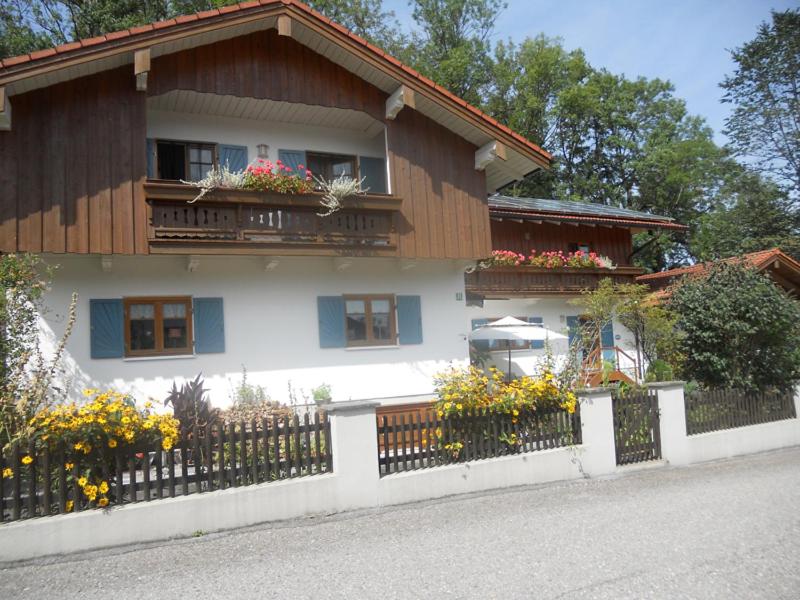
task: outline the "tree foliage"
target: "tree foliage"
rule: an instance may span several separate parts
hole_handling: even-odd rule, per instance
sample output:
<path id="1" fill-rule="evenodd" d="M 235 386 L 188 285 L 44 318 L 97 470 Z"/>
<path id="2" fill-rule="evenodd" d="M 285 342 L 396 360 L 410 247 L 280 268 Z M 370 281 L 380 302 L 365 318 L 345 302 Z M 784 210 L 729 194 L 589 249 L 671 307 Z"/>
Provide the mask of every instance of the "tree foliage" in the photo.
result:
<path id="1" fill-rule="evenodd" d="M 703 277 L 686 277 L 672 291 L 668 307 L 678 315 L 677 323 L 684 335 L 681 346 L 684 357 L 684 376 L 709 387 L 728 387 L 745 389 L 788 388 L 800 381 L 800 304 L 762 274 L 738 264 L 720 263 L 713 267 Z"/>
<path id="2" fill-rule="evenodd" d="M 726 122 L 725 132 L 737 153 L 749 158 L 762 172 L 773 175 L 792 189 L 794 195 L 800 194 L 800 84 L 800 9 L 772 13 L 772 23 L 761 23 L 756 38 L 731 52 L 736 68 L 733 75 L 726 77 L 721 86 L 725 91 L 723 101 L 733 105 L 733 112 Z"/>
<path id="3" fill-rule="evenodd" d="M 774 183 L 755 173 L 734 165 L 734 172 L 727 177 L 716 198 L 714 209 L 698 217 L 695 222 L 691 243 L 691 252 L 698 260 L 706 261 L 730 257 L 779 246 L 784 251 L 800 261 L 800 205 Z"/>

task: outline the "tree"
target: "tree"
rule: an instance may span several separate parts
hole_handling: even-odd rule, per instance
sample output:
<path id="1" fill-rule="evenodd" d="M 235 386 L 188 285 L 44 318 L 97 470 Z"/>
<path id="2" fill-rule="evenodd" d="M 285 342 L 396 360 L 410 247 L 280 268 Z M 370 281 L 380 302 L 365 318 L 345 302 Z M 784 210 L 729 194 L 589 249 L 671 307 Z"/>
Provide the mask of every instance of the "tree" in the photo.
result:
<path id="1" fill-rule="evenodd" d="M 707 261 L 778 247 L 800 261 L 800 206 L 774 183 L 738 165 L 734 165 L 733 170 L 717 195 L 717 206 L 711 211 L 697 218 L 691 242 L 691 252 L 698 260 Z"/>
<path id="2" fill-rule="evenodd" d="M 485 91 L 491 80 L 490 38 L 498 13 L 507 6 L 500 0 L 413 0 L 412 16 L 420 32 L 412 33 L 411 43 L 400 56 L 425 75 L 458 96 L 475 105 L 480 105 Z"/>
<path id="3" fill-rule="evenodd" d="M 800 85 L 800 10 L 788 10 L 784 12 L 772 12 L 772 23 L 761 23 L 756 38 L 731 52 L 736 65 L 733 75 L 726 77 L 721 86 L 725 91 L 722 102 L 733 104 L 733 112 L 727 120 L 724 131 L 738 155 L 745 157 L 763 172 L 773 175 L 792 189 L 794 195 L 800 194 Z"/>
<path id="4" fill-rule="evenodd" d="M 746 389 L 791 388 L 800 380 L 800 304 L 762 274 L 738 264 L 718 263 L 703 276 L 684 278 L 672 291 L 667 307 L 678 315 L 677 325 L 685 335 L 680 345 L 684 358 L 684 376 L 708 387 L 728 387 Z"/>

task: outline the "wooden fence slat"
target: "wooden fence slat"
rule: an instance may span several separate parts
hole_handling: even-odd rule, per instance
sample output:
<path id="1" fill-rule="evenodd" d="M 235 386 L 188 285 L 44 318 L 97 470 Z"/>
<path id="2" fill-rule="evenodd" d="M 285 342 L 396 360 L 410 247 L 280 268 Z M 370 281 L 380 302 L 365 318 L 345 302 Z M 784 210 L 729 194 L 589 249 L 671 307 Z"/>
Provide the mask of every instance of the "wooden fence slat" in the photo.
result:
<path id="1" fill-rule="evenodd" d="M 163 499 L 164 496 L 163 491 L 163 457 L 164 453 L 163 449 L 163 445 L 160 444 L 156 446 L 156 450 L 154 454 L 154 458 L 156 479 L 156 499 Z"/>
<path id="2" fill-rule="evenodd" d="M 202 468 L 203 466 L 202 455 L 200 447 L 199 431 L 196 423 L 192 428 L 192 461 L 194 468 L 194 473 L 193 480 L 195 484 L 195 493 L 202 493 Z"/>
<path id="3" fill-rule="evenodd" d="M 320 412 L 315 410 L 314 417 L 314 442 L 315 446 L 314 465 L 315 473 L 321 473 L 321 435 Z"/>
<path id="4" fill-rule="evenodd" d="M 220 420 L 217 427 L 217 434 L 218 438 L 217 443 L 218 469 L 218 489 L 222 490 L 226 489 L 226 475 L 225 452 L 224 448 L 225 444 L 225 427 L 224 422 Z"/>
<path id="5" fill-rule="evenodd" d="M 212 440 L 213 432 L 213 428 L 211 423 L 206 423 L 204 430 L 204 443 L 206 455 L 205 459 L 206 463 L 206 469 L 207 487 L 208 491 L 213 491 L 214 488 L 213 483 L 214 479 L 213 468 Z"/>
<path id="6" fill-rule="evenodd" d="M 258 432 L 255 417 L 251 421 L 251 455 L 252 459 L 251 480 L 252 484 L 259 484 L 259 453 Z"/>
<path id="7" fill-rule="evenodd" d="M 228 426 L 228 441 L 230 445 L 229 452 L 229 465 L 230 463 L 229 480 L 230 486 L 234 487 L 238 487 L 237 462 L 238 459 L 235 423 L 231 422 Z"/>
<path id="8" fill-rule="evenodd" d="M 273 480 L 279 480 L 281 475 L 281 460 L 279 430 L 279 421 L 277 416 L 273 414 L 272 429 L 272 437 L 274 454 L 273 465 Z"/>
<path id="9" fill-rule="evenodd" d="M 63 514 L 66 513 L 67 493 L 68 495 L 67 484 L 66 456 L 64 443 L 63 441 L 59 443 L 58 456 L 58 501 L 59 513 Z"/>
<path id="10" fill-rule="evenodd" d="M 325 429 L 324 427 L 325 441 L 325 468 L 326 472 L 333 472 L 334 470 L 332 458 L 331 429 L 331 424 L 329 415 L 326 412 L 324 421 Z"/>
<path id="11" fill-rule="evenodd" d="M 180 448 L 181 466 L 180 464 L 181 472 L 181 489 L 184 496 L 189 494 L 189 489 L 188 485 L 189 481 L 188 476 L 188 453 L 187 440 L 182 436 L 179 444 Z M 149 455 L 145 454 L 146 458 Z"/>
<path id="12" fill-rule="evenodd" d="M 312 456 L 311 433 L 310 421 L 308 412 L 306 411 L 303 418 L 304 434 L 304 439 L 305 447 L 303 451 L 303 455 L 305 460 L 305 475 L 312 475 Z"/>
<path id="13" fill-rule="evenodd" d="M 248 471 L 249 473 L 248 465 L 247 438 L 246 425 L 243 419 L 240 423 L 239 439 L 240 447 L 241 466 L 239 472 L 240 481 L 241 485 L 248 485 Z"/>
<path id="14" fill-rule="evenodd" d="M 150 453 L 146 451 L 143 454 L 142 464 L 143 478 L 142 484 L 143 496 L 144 501 L 151 501 L 150 484 Z M 162 442 L 159 438 L 159 444 Z"/>
<path id="15" fill-rule="evenodd" d="M 42 463 L 43 487 L 43 498 L 42 496 L 41 514 L 45 516 L 51 515 L 52 493 L 51 468 L 50 453 L 49 446 L 45 446 L 43 450 Z"/>
<path id="16" fill-rule="evenodd" d="M 128 492 L 129 498 L 131 503 L 138 502 L 136 484 L 136 453 L 134 449 L 130 447 L 128 459 L 129 481 L 129 487 Z"/>
<path id="17" fill-rule="evenodd" d="M 124 487 L 124 465 L 122 451 L 118 446 L 115 452 L 115 486 L 116 504 L 120 505 L 124 503 L 125 490 Z"/>
<path id="18" fill-rule="evenodd" d="M 292 419 L 293 449 L 294 477 L 298 477 L 302 475 L 301 470 L 301 436 L 299 428 L 299 418 L 297 414 L 295 414 Z"/>
<path id="19" fill-rule="evenodd" d="M 263 470 L 263 481 L 267 482 L 270 481 L 271 472 L 270 451 L 270 438 L 269 436 L 270 432 L 268 424 L 268 419 L 266 416 L 262 418 L 262 441 L 264 457 Z"/>
<path id="20" fill-rule="evenodd" d="M 34 442 L 30 440 L 27 450 L 27 456 L 33 459 L 27 467 L 28 475 L 28 484 L 26 508 L 28 518 L 32 518 L 36 516 L 37 495 L 37 460 Z"/>
<path id="21" fill-rule="evenodd" d="M 170 498 L 175 498 L 175 489 L 176 485 L 175 478 L 175 447 L 173 447 L 166 451 L 167 465 L 168 489 L 168 494 Z"/>

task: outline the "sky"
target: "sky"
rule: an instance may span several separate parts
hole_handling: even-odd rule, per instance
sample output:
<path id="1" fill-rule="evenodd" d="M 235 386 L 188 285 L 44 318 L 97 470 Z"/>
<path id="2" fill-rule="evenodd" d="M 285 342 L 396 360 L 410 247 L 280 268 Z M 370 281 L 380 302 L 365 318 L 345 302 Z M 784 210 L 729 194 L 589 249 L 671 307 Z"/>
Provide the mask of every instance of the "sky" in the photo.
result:
<path id="1" fill-rule="evenodd" d="M 507 0 L 508 6 L 497 21 L 495 40 L 510 38 L 517 41 L 543 33 L 550 37 L 560 37 L 568 50 L 582 47 L 591 65 L 634 78 L 638 76 L 666 79 L 674 83 L 676 95 L 686 100 L 689 112 L 703 117 L 714 130 L 717 143 L 724 143 L 723 127 L 730 108 L 720 102 L 722 91 L 718 85 L 734 68 L 729 51 L 754 38 L 759 24 L 770 19 L 770 9 L 783 10 L 800 7 L 800 0 L 563 0 L 545 2 L 541 0 Z M 385 9 L 394 11 L 401 23 L 409 28 L 413 25 L 407 0 L 384 0 Z"/>

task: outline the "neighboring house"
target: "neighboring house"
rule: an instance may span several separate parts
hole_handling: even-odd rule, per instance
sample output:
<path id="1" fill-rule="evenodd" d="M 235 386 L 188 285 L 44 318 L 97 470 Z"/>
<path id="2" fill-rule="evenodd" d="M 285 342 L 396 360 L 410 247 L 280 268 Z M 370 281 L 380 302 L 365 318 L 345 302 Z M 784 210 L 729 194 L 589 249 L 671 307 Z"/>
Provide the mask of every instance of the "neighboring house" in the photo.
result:
<path id="1" fill-rule="evenodd" d="M 767 275 L 777 285 L 796 298 L 800 298 L 800 263 L 777 248 L 751 253 L 724 259 L 723 262 L 743 264 Z M 654 273 L 637 276 L 637 282 L 649 285 L 660 299 L 669 296 L 669 286 L 686 276 L 696 276 L 705 274 L 712 263 L 702 263 L 695 265 Z"/>
<path id="2" fill-rule="evenodd" d="M 494 195 L 489 198 L 493 249 L 510 251 L 528 256 L 550 252 L 595 254 L 609 260 L 614 268 L 549 268 L 529 266 L 495 266 L 476 270 L 465 277 L 471 323 L 474 328 L 508 315 L 527 320 L 568 336 L 568 340 L 552 342 L 551 351 L 556 357 L 564 357 L 580 323 L 580 309 L 569 302 L 584 290 L 595 288 L 601 279 L 609 278 L 618 283 L 633 283 L 643 270 L 633 266 L 634 251 L 632 237 L 635 233 L 650 230 L 685 230 L 685 226 L 674 222 L 671 218 L 596 204 L 539 199 L 516 198 Z M 613 380 L 634 380 L 637 375 L 636 353 L 631 333 L 614 321 L 603 331 L 602 338 L 585 358 L 588 383 L 599 383 L 603 362 L 614 364 Z M 512 371 L 518 374 L 530 372 L 545 353 L 544 342 L 517 342 L 512 352 Z M 503 341 L 490 345 L 478 342 L 478 350 L 489 350 L 493 364 L 504 370 L 509 366 Z"/>
<path id="3" fill-rule="evenodd" d="M 492 251 L 487 194 L 549 164 L 551 155 L 348 31 L 295 0 L 261 0 L 169 20 L 3 60 L 0 75 L 0 252 L 38 252 L 58 268 L 42 322 L 50 338 L 61 336 L 71 292 L 79 292 L 75 327 L 67 347 L 68 381 L 74 391 L 83 386 L 110 386 L 143 397 L 163 398 L 172 380 L 203 373 L 215 404 L 225 404 L 232 381 L 246 368 L 249 382 L 264 385 L 274 398 L 286 400 L 289 386 L 306 392 L 323 383 L 331 384 L 335 400 L 372 398 L 391 403 L 430 397 L 433 375 L 447 365 L 467 362 L 469 319 L 465 304 L 464 270 Z M 198 178 L 217 163 L 240 169 L 260 156 L 294 166 L 303 164 L 328 178 L 343 173 L 366 178 L 369 194 L 348 199 L 342 210 L 328 217 L 318 217 L 320 194 L 293 195 L 217 190 L 191 204 L 198 191 L 179 180 Z"/>

